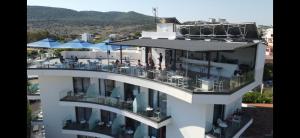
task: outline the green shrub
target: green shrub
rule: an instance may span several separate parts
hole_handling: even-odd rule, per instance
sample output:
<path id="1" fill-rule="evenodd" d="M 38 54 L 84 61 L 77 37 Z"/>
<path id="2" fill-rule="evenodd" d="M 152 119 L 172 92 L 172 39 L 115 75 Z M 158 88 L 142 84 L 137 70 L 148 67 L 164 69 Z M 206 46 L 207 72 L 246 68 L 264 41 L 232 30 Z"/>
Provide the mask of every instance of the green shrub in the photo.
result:
<path id="1" fill-rule="evenodd" d="M 262 94 L 262 95 L 258 92 L 248 92 L 250 93 L 246 93 L 243 97 L 243 102 L 246 103 L 272 103 L 273 99 L 271 94 L 267 93 L 269 94 Z"/>
<path id="2" fill-rule="evenodd" d="M 254 92 L 248 92 L 250 93 L 246 93 L 243 98 L 243 102 L 248 103 L 256 103 L 260 95 L 260 93 Z"/>
<path id="3" fill-rule="evenodd" d="M 27 102 L 27 138 L 30 138 L 31 134 L 31 118 L 32 120 L 31 116 L 31 112 L 32 112 L 29 104 Z"/>

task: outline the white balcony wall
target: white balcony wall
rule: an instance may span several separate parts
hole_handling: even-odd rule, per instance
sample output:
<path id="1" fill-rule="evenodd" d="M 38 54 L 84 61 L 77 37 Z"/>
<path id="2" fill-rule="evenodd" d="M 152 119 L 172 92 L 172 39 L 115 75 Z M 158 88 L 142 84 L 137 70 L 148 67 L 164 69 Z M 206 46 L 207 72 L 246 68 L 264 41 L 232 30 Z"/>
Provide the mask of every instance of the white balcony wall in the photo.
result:
<path id="1" fill-rule="evenodd" d="M 167 98 L 168 99 L 167 106 L 168 113 L 170 113 L 172 117 L 172 122 L 168 125 L 166 127 L 166 137 L 169 138 L 203 138 L 205 137 L 206 115 L 207 108 L 205 104 L 190 104 L 177 99 L 172 97 L 168 95 Z"/>
<path id="2" fill-rule="evenodd" d="M 235 112 L 237 108 L 238 109 L 241 109 L 242 99 L 242 97 L 239 98 L 234 101 L 230 103 L 225 105 L 224 119 L 225 119 Z"/>
<path id="3" fill-rule="evenodd" d="M 171 23 L 157 23 L 157 32 L 172 32 L 176 31 L 174 30 L 175 26 L 175 24 Z"/>
<path id="4" fill-rule="evenodd" d="M 205 123 L 206 127 L 205 125 L 205 132 L 209 132 L 212 128 L 213 121 L 214 109 L 214 104 L 208 104 L 206 105 L 206 109 L 205 113 L 206 111 L 205 118 L 206 122 Z"/>
<path id="5" fill-rule="evenodd" d="M 265 61 L 265 52 L 266 46 L 264 44 L 260 43 L 259 42 L 257 49 L 256 61 L 255 70 L 255 80 L 259 81 L 259 85 L 260 84 L 262 83 L 263 73 Z"/>
<path id="6" fill-rule="evenodd" d="M 174 40 L 176 37 L 176 32 L 150 32 L 142 31 L 142 37 L 155 39 L 162 38 L 166 38 L 170 40 Z"/>
<path id="7" fill-rule="evenodd" d="M 39 78 L 40 90 L 42 91 L 41 96 L 41 102 L 45 127 L 45 131 L 46 135 L 47 138 L 76 138 L 76 135 L 70 135 L 62 134 L 61 131 L 63 126 L 62 122 L 66 117 L 70 117 L 70 119 L 75 120 L 75 108 L 73 107 L 63 107 L 59 105 L 60 94 L 59 93 L 63 90 L 73 90 L 72 77 L 60 76 L 61 77 L 55 76 L 44 76 L 40 75 Z"/>

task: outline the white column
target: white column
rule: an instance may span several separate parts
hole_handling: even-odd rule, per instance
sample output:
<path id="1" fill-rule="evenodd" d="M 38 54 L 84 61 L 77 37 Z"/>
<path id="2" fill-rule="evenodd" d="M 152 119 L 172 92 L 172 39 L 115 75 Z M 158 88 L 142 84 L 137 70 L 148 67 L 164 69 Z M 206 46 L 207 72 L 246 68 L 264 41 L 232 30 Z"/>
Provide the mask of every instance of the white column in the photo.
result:
<path id="1" fill-rule="evenodd" d="M 124 91 L 124 84 L 125 83 L 121 82 L 116 81 L 115 83 L 115 87 L 120 87 L 120 99 L 124 99 L 125 94 Z"/>

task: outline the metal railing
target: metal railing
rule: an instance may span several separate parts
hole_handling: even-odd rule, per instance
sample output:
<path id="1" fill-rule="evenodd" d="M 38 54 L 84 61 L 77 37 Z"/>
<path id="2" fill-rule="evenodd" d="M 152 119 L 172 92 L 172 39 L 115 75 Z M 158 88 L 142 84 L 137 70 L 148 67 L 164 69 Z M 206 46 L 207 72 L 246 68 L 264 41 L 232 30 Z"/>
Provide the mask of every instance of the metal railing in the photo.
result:
<path id="1" fill-rule="evenodd" d="M 254 81 L 254 71 L 250 71 L 246 72 L 239 76 L 234 76 L 230 78 L 217 75 L 210 75 L 209 89 L 202 88 L 203 83 L 199 83 L 199 79 L 207 77 L 207 74 L 203 72 L 191 72 L 185 73 L 184 70 L 174 70 L 176 71 L 168 70 L 163 70 L 151 69 L 143 67 L 125 65 L 121 66 L 110 65 L 104 64 L 99 64 L 91 62 L 92 63 L 87 64 L 75 62 L 71 64 L 41 64 L 28 67 L 30 69 L 48 69 L 71 70 L 82 70 L 93 71 L 106 72 L 120 74 L 135 77 L 141 78 L 161 83 L 181 89 L 190 92 L 200 94 L 202 93 L 213 92 L 216 94 L 230 94 L 241 88 L 245 85 L 250 83 L 250 82 Z M 220 83 L 222 80 L 222 86 L 215 85 L 215 83 Z"/>
<path id="2" fill-rule="evenodd" d="M 65 119 L 67 120 L 63 120 L 63 128 L 61 129 L 68 130 L 76 130 L 81 131 L 92 132 L 101 134 L 117 138 L 123 138 L 124 136 L 129 138 L 133 138 L 134 133 L 130 134 L 126 133 L 126 131 L 125 127 L 121 126 L 118 128 L 114 128 L 119 130 L 114 131 L 118 133 L 114 134 L 113 133 L 114 129 L 110 126 L 105 124 L 106 123 L 100 124 L 100 121 L 98 121 L 92 122 L 95 124 L 91 124 L 87 122 L 79 122 L 73 121 L 70 119 Z"/>
<path id="3" fill-rule="evenodd" d="M 226 128 L 222 128 L 218 127 L 221 129 L 221 133 L 219 134 L 215 132 L 214 134 L 214 130 L 210 130 L 212 131 L 208 132 L 208 134 L 212 135 L 218 138 L 231 138 L 237 134 L 252 118 L 247 114 L 243 113 L 238 116 L 239 119 L 233 121 L 233 119 L 231 117 L 226 120 L 225 121 L 228 126 Z"/>
<path id="4" fill-rule="evenodd" d="M 100 96 L 94 97 L 90 97 L 85 94 L 75 94 L 74 92 L 70 91 L 62 91 L 60 94 L 60 101 L 80 102 L 90 103 L 108 106 L 122 110 L 128 111 L 135 114 L 147 119 L 148 119 L 157 123 L 159 123 L 171 117 L 170 115 L 165 115 L 166 111 L 160 111 L 163 109 L 157 110 L 154 109 L 150 111 L 142 110 L 138 110 L 140 109 L 134 110 L 133 107 L 133 101 L 128 101 L 122 100 L 117 98 Z"/>

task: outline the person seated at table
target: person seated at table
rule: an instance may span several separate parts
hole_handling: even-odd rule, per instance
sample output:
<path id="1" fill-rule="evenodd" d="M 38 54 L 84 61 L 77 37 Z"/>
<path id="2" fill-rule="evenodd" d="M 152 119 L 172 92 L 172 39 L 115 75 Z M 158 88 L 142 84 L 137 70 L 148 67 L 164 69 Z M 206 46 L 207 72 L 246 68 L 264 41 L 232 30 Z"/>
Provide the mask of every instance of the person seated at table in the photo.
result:
<path id="1" fill-rule="evenodd" d="M 71 56 L 71 60 L 75 59 L 73 58 L 75 57 Z"/>
<path id="2" fill-rule="evenodd" d="M 153 59 L 151 59 L 153 58 L 149 59 L 149 68 L 151 69 L 155 69 L 155 65 Z"/>
<path id="3" fill-rule="evenodd" d="M 60 62 L 63 63 L 65 62 L 64 58 L 62 57 L 64 56 L 60 56 Z"/>
<path id="4" fill-rule="evenodd" d="M 179 67 L 176 71 L 176 74 L 181 75 L 183 75 L 184 74 L 184 70 L 181 63 L 180 65 L 179 63 Z"/>
<path id="5" fill-rule="evenodd" d="M 239 70 L 235 70 L 234 72 L 234 76 L 240 76 L 241 75 L 241 71 Z"/>
<path id="6" fill-rule="evenodd" d="M 77 62 L 78 62 L 78 57 L 76 55 L 74 61 Z"/>
<path id="7" fill-rule="evenodd" d="M 121 65 L 120 66 L 120 62 L 117 58 L 114 64 L 116 68 L 117 67 L 120 67 Z"/>
<path id="8" fill-rule="evenodd" d="M 144 65 L 142 65 L 140 60 L 138 60 L 137 67 L 142 67 Z"/>

